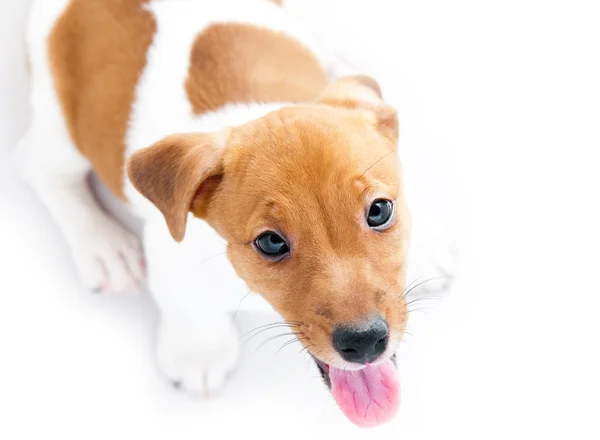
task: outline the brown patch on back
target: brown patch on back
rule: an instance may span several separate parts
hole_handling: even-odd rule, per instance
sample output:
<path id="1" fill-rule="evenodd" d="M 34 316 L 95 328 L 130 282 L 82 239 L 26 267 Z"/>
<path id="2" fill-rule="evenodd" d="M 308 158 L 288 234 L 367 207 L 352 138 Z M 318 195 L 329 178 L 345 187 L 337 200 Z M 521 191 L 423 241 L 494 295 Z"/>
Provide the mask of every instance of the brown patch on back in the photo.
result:
<path id="1" fill-rule="evenodd" d="M 192 50 L 189 74 L 185 87 L 195 113 L 199 114 L 217 109 L 228 103 L 285 101 L 290 102 L 312 102 L 323 90 L 327 84 L 328 79 L 319 62 L 313 53 L 296 41 L 278 32 L 243 24 L 216 24 L 209 27 L 197 37 Z"/>
<path id="2" fill-rule="evenodd" d="M 151 13 L 142 8 L 149 0 L 73 0 L 56 24 L 49 38 L 48 44 L 50 62 L 53 70 L 55 86 L 72 140 L 80 151 L 92 164 L 99 177 L 115 195 L 123 199 L 123 166 L 126 131 L 137 82 L 146 62 L 146 53 L 156 29 L 156 24 Z"/>

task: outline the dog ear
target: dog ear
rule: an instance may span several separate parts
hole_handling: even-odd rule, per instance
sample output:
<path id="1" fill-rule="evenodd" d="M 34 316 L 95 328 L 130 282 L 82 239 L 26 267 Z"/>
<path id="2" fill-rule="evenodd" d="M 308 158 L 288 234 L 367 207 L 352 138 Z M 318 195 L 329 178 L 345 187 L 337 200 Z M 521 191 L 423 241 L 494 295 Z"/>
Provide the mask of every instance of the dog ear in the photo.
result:
<path id="1" fill-rule="evenodd" d="M 321 103 L 337 107 L 341 107 L 353 109 L 361 109 L 369 111 L 369 116 L 382 134 L 390 139 L 395 143 L 398 139 L 399 133 L 399 124 L 396 110 L 383 102 L 381 89 L 378 83 L 370 77 L 366 76 L 346 76 L 338 79 L 328 85 L 318 100 Z"/>
<path id="2" fill-rule="evenodd" d="M 202 217 L 222 178 L 223 169 L 222 156 L 226 143 L 228 132 L 213 134 L 193 133 L 171 135 L 146 148 L 133 153 L 127 163 L 127 173 L 134 187 L 156 206 L 163 214 L 172 236 L 178 242 L 184 238 L 188 214 L 193 207 L 194 213 Z"/>

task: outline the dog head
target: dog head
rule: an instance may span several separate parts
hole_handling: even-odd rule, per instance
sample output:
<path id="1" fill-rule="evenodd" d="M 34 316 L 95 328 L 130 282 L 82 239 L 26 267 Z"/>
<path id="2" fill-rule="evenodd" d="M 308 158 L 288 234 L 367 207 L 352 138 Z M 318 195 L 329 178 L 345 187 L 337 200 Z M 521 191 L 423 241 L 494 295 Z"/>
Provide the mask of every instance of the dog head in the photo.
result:
<path id="1" fill-rule="evenodd" d="M 261 294 L 287 321 L 311 353 L 344 412 L 357 424 L 370 424 L 358 415 L 360 407 L 341 402 L 353 386 L 340 384 L 346 371 L 357 370 L 366 375 L 364 385 L 377 388 L 376 374 L 389 381 L 389 364 L 406 325 L 408 313 L 403 295 L 410 221 L 406 207 L 396 152 L 398 125 L 396 111 L 382 102 L 379 86 L 368 77 L 346 77 L 332 83 L 316 103 L 284 107 L 254 121 L 216 133 L 175 134 L 135 154 L 128 161 L 128 173 L 135 187 L 162 211 L 175 241 L 183 240 L 189 211 L 209 223 L 228 243 L 228 257 L 236 271 L 252 290 Z M 395 396 L 386 395 L 392 406 L 398 406 Z M 380 370 L 368 373 L 369 364 Z"/>

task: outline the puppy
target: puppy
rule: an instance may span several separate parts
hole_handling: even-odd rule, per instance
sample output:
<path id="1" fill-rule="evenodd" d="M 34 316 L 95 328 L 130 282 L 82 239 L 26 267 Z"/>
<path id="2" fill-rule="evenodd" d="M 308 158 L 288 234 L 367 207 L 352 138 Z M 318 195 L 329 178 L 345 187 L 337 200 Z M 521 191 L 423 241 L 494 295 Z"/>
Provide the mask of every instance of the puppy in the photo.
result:
<path id="1" fill-rule="evenodd" d="M 238 360 L 238 335 L 229 314 L 249 289 L 262 295 L 283 317 L 314 358 L 337 403 L 352 423 L 369 427 L 390 419 L 398 408 L 399 395 L 394 353 L 407 325 L 406 274 L 411 222 L 406 205 L 397 155 L 398 125 L 396 110 L 383 102 L 378 83 L 366 76 L 339 77 L 339 63 L 275 2 L 244 0 L 209 1 L 193 0 L 34 0 L 27 35 L 31 75 L 32 124 L 16 153 L 22 176 L 32 186 L 64 233 L 85 286 L 105 293 L 131 291 L 146 282 L 161 313 L 157 352 L 160 368 L 169 379 L 194 392 L 208 394 L 221 387 Z M 91 171 L 145 223 L 142 243 L 99 207 L 85 179 Z"/>

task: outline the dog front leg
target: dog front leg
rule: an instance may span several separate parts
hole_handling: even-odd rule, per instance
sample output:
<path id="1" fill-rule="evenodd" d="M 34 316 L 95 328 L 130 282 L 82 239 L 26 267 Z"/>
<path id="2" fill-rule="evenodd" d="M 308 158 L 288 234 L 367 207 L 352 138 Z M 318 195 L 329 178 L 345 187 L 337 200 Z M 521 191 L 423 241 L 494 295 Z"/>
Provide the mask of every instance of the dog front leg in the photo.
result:
<path id="1" fill-rule="evenodd" d="M 146 224 L 144 235 L 144 243 L 147 254 L 148 285 L 160 311 L 160 320 L 157 339 L 157 362 L 164 375 L 175 385 L 191 392 L 207 396 L 222 387 L 235 366 L 239 355 L 239 336 L 230 314 L 236 303 L 236 294 L 245 288 L 242 282 L 238 279 L 226 257 L 226 245 L 208 225 L 199 220 L 191 220 L 186 237 L 180 244 L 171 238 L 162 218 Z"/>

